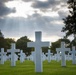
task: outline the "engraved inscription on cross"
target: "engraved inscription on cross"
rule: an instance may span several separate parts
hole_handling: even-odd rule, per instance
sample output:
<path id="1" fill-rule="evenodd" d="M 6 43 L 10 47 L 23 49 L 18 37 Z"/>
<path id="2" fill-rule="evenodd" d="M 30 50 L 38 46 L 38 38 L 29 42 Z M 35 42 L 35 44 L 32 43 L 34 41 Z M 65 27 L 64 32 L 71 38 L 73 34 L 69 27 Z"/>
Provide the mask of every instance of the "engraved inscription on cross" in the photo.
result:
<path id="1" fill-rule="evenodd" d="M 42 36 L 40 30 L 39 32 L 35 32 L 35 38 L 36 38 L 35 42 L 28 42 L 28 47 L 34 47 L 35 49 L 35 72 L 42 72 L 43 71 L 42 64 L 42 57 L 41 59 L 42 52 L 41 48 L 44 47 L 49 47 L 49 42 L 42 42 L 41 40 Z"/>

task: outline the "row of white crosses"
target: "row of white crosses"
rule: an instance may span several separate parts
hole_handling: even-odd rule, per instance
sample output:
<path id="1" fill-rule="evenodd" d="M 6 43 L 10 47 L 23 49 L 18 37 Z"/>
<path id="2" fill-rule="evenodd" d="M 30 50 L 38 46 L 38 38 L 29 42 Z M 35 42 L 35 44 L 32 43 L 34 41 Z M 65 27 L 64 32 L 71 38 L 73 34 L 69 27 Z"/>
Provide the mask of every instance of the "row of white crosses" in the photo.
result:
<path id="1" fill-rule="evenodd" d="M 70 48 L 65 48 L 65 43 L 63 42 L 61 42 L 61 48 L 57 48 L 55 49 L 59 52 L 60 50 L 61 54 L 61 66 L 65 67 L 66 65 L 65 53 L 66 51 L 70 51 Z"/>
<path id="2" fill-rule="evenodd" d="M 15 60 L 16 62 L 15 57 L 16 59 L 15 54 L 16 52 L 20 52 L 20 50 L 19 49 L 15 49 L 15 44 L 13 42 L 11 45 L 11 49 L 7 50 L 7 52 L 11 53 L 11 66 L 16 66 L 16 63 Z"/>
<path id="3" fill-rule="evenodd" d="M 24 54 L 22 50 L 19 51 L 21 52 L 17 55 L 20 55 L 20 62 L 23 63 L 26 57 L 25 52 Z"/>
<path id="4" fill-rule="evenodd" d="M 70 48 L 65 48 L 65 43 L 63 42 L 61 42 L 61 48 L 56 48 L 57 53 L 60 52 L 61 52 L 61 66 L 66 66 L 66 60 L 65 55 L 65 51 L 66 51 L 70 52 L 67 54 L 71 53 L 72 55 L 72 64 L 76 64 L 76 58 L 75 54 L 76 54 L 75 46 L 72 46 L 72 51 L 70 51 Z"/>
<path id="5" fill-rule="evenodd" d="M 61 59 L 61 54 L 59 50 L 57 49 L 59 48 L 56 48 L 57 56 L 56 60 L 57 60 L 58 63 Z"/>
<path id="6" fill-rule="evenodd" d="M 34 53 L 35 59 L 34 58 L 35 66 L 35 72 L 43 72 L 42 58 L 42 49 L 41 51 L 42 47 L 49 47 L 50 45 L 50 43 L 48 42 L 42 42 L 41 39 L 42 35 L 41 32 L 35 32 L 35 38 L 36 38 L 35 42 L 28 42 L 27 46 L 30 47 L 34 47 L 35 49 L 35 55 Z M 59 48 L 55 49 L 59 52 L 61 52 L 61 66 L 66 66 L 65 52 L 66 51 L 70 51 L 70 48 L 65 48 L 65 43 L 63 42 L 61 42 L 61 48 Z M 18 50 L 16 49 L 15 48 L 15 44 L 14 43 L 11 45 L 11 49 L 10 49 L 6 51 L 11 53 L 11 66 L 16 66 L 16 63 L 15 60 L 16 62 L 15 58 L 15 54 L 16 52 L 20 52 L 19 48 Z M 3 65 L 4 61 L 3 54 L 4 54 L 4 50 L 2 47 L 1 51 L 0 56 L 1 54 L 1 62 Z M 73 63 L 75 63 L 74 59 L 75 61 L 75 54 L 74 54 L 76 51 L 73 52 L 72 50 L 71 52 L 73 55 Z M 51 54 L 49 49 L 48 52 L 48 62 L 50 62 L 50 54 Z M 24 60 L 20 59 L 22 63 L 22 61 Z M 22 52 L 19 54 L 22 55 Z M 74 50 L 75 50 L 74 46 L 73 49 Z"/>
<path id="7" fill-rule="evenodd" d="M 0 64 L 4 64 L 4 57 L 5 51 L 4 53 L 4 48 L 1 48 L 1 53 L 0 51 L 1 58 L 0 56 L 1 60 L 1 63 Z"/>
<path id="8" fill-rule="evenodd" d="M 48 56 L 48 63 L 52 62 L 51 61 L 51 56 L 54 54 L 50 52 L 50 50 L 47 51 L 49 52 L 45 54 Z"/>
<path id="9" fill-rule="evenodd" d="M 46 56 L 43 51 L 42 54 L 42 61 L 45 61 L 47 57 Z"/>
<path id="10" fill-rule="evenodd" d="M 35 52 L 34 51 L 31 53 L 32 61 L 34 61 L 35 64 Z"/>
<path id="11" fill-rule="evenodd" d="M 69 52 L 72 53 L 72 64 L 76 64 L 76 56 L 75 58 L 76 51 L 74 45 L 72 48 L 72 51 Z"/>
<path id="12" fill-rule="evenodd" d="M 16 52 L 20 52 L 18 55 L 20 55 L 20 61 L 22 63 L 24 61 L 25 58 L 24 57 L 25 57 L 25 53 L 24 54 L 22 50 L 21 51 L 19 49 L 15 49 L 15 43 L 13 43 L 11 44 L 11 49 L 9 49 L 7 50 L 8 53 L 12 53 L 10 54 L 10 58 L 11 58 L 11 66 L 16 66 L 16 62 L 18 60 L 18 56 L 15 54 Z M 6 56 L 5 56 L 6 55 L 6 52 L 4 52 L 4 48 L 1 48 L 1 52 L 0 52 L 0 59 L 1 59 L 1 63 L 0 64 L 4 64 L 4 62 L 6 60 Z M 4 56 L 5 56 L 5 57 Z"/>
<path id="13" fill-rule="evenodd" d="M 41 67 L 43 67 L 42 62 L 42 55 L 41 57 L 42 52 L 41 47 L 49 47 L 49 42 L 41 42 L 41 32 L 35 32 L 35 38 L 36 38 L 35 42 L 30 42 L 28 43 L 28 47 L 34 47 L 35 49 L 35 58 L 36 56 L 35 61 L 35 72 L 43 72 L 43 68 Z M 56 48 L 58 49 L 56 50 L 61 52 L 61 66 L 66 66 L 65 52 L 66 51 L 70 51 L 70 48 L 65 48 L 65 43 L 63 42 L 61 42 L 61 48 Z M 49 57 L 50 55 L 50 51 L 48 49 L 48 51 Z M 49 63 L 50 61 L 50 57 L 49 58 Z"/>
<path id="14" fill-rule="evenodd" d="M 4 63 L 8 58 L 6 54 L 8 53 L 6 52 L 4 52 L 4 48 L 1 48 L 0 55 L 0 60 L 1 58 L 0 64 L 4 64 Z"/>

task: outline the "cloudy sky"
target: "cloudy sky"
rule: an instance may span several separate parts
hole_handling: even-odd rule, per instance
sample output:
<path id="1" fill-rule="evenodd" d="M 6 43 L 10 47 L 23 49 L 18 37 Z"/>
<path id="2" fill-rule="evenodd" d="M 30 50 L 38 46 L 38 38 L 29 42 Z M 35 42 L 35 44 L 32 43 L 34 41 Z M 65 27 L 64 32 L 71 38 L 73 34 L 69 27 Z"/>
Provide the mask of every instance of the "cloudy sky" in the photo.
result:
<path id="1" fill-rule="evenodd" d="M 67 0 L 0 0 L 0 29 L 4 35 L 4 37 L 15 38 L 16 41 L 19 38 L 23 36 L 28 36 L 29 39 L 33 40 L 35 39 L 34 34 L 35 36 L 35 31 L 42 31 L 42 40 L 45 40 L 53 42 L 54 41 L 58 40 L 58 39 L 63 37 L 66 34 L 62 32 L 61 31 L 63 26 L 64 26 L 62 18 L 66 17 L 68 14 L 69 13 L 67 7 Z"/>

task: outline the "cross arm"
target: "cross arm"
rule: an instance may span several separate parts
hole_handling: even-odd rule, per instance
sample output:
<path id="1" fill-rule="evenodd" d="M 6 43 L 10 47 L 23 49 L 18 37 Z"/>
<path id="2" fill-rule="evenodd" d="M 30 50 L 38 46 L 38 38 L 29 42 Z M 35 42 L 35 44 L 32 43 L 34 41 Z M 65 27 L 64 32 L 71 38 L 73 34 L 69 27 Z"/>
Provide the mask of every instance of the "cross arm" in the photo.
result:
<path id="1" fill-rule="evenodd" d="M 41 42 L 41 46 L 44 47 L 50 47 L 50 42 Z"/>
<path id="2" fill-rule="evenodd" d="M 59 52 L 62 50 L 60 48 L 56 48 L 56 51 Z"/>
<path id="3" fill-rule="evenodd" d="M 67 48 L 64 50 L 69 52 L 70 50 L 70 48 Z"/>
<path id="4" fill-rule="evenodd" d="M 8 49 L 7 52 L 11 52 L 11 49 Z"/>
<path id="5" fill-rule="evenodd" d="M 28 42 L 27 45 L 27 47 L 35 47 L 36 43 L 35 45 L 35 42 Z"/>
<path id="6" fill-rule="evenodd" d="M 20 52 L 20 49 L 16 49 L 16 52 Z"/>

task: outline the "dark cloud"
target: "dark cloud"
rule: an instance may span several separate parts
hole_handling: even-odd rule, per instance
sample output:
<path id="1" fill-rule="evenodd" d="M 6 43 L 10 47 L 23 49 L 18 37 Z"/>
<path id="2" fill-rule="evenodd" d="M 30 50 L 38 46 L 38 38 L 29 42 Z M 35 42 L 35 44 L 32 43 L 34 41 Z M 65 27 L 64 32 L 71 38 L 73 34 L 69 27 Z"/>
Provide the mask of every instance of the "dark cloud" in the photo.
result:
<path id="1" fill-rule="evenodd" d="M 61 5 L 59 4 L 64 3 L 65 5 L 66 1 L 67 0 L 48 0 L 44 2 L 35 0 L 33 4 L 32 3 L 32 7 L 42 9 L 47 9 L 51 8 L 53 10 L 57 10 L 57 8 L 58 10 L 57 5 Z"/>
<path id="2" fill-rule="evenodd" d="M 36 8 L 39 9 L 44 12 L 43 10 L 45 10 L 47 12 L 48 9 L 52 9 L 52 11 L 56 11 L 60 9 L 59 7 L 56 7 L 60 5 L 60 7 L 65 7 L 67 4 L 67 0 L 49 0 L 45 1 L 35 0 L 22 0 L 25 2 L 32 2 L 32 5 L 31 5 L 35 10 Z"/>
<path id="3" fill-rule="evenodd" d="M 12 0 L 0 0 L 1 4 L 2 3 L 10 1 L 14 1 Z"/>
<path id="4" fill-rule="evenodd" d="M 66 14 L 65 12 L 61 11 L 58 12 L 59 16 L 59 17 L 41 16 L 43 15 L 38 14 L 37 12 L 34 14 L 30 16 L 28 16 L 28 18 L 19 17 L 15 17 L 9 18 L 10 17 L 1 18 L 0 21 L 0 29 L 3 31 L 4 35 L 9 37 L 9 36 L 13 37 L 17 37 L 26 36 L 24 35 L 28 36 L 32 36 L 32 33 L 33 35 L 35 31 L 41 31 L 47 35 L 45 36 L 49 36 L 49 37 L 53 35 L 56 35 L 62 37 L 63 35 L 61 32 L 61 30 L 63 26 L 64 25 L 60 24 L 62 25 L 54 23 L 55 21 L 59 21 L 57 22 L 61 21 L 61 20 Z M 40 1 L 36 0 L 24 0 L 22 1 L 28 2 L 32 1 L 33 2 L 32 6 L 34 9 L 37 8 L 41 10 L 41 12 L 43 8 L 44 9 L 46 10 L 50 8 L 54 11 L 58 10 L 57 5 L 61 4 L 61 7 L 66 6 L 64 5 L 66 1 L 67 0 L 48 0 L 45 2 Z M 1 12 L 0 10 L 0 16 L 3 16 L 8 14 L 12 12 L 12 8 L 11 10 L 4 5 L 4 2 L 9 0 L 2 0 L 2 2 L 0 4 L 0 8 L 3 8 Z"/>
<path id="5" fill-rule="evenodd" d="M 14 13 L 15 11 L 14 7 L 13 9 L 10 9 L 8 8 L 2 4 L 2 7 L 0 4 L 0 17 L 4 16 L 10 13 Z"/>
<path id="6" fill-rule="evenodd" d="M 21 1 L 28 2 L 33 1 L 35 0 L 23 0 Z"/>
<path id="7" fill-rule="evenodd" d="M 69 12 L 70 11 L 58 11 L 58 13 L 61 19 L 66 18 L 64 17 L 68 17 L 67 16 Z"/>
<path id="8" fill-rule="evenodd" d="M 19 17 L 13 18 L 8 18 L 0 19 L 0 28 L 4 33 L 4 35 L 13 36 L 11 37 L 15 36 L 13 37 L 18 36 L 16 37 L 20 36 L 19 37 L 26 35 L 28 36 L 32 36 L 32 33 L 33 35 L 35 31 L 41 31 L 47 35 L 50 36 L 54 35 L 61 36 L 64 34 L 61 34 L 61 31 L 62 25 L 60 25 L 56 24 L 56 26 L 54 23 L 50 23 L 57 20 L 58 20 L 59 22 L 60 18 L 59 17 L 59 21 L 58 18 L 54 17 L 56 18 L 52 18 L 47 16 L 42 16 L 39 14 L 36 13 L 34 14 L 33 15 L 28 17 L 29 18 L 24 18 L 20 17 L 19 19 Z"/>
<path id="9" fill-rule="evenodd" d="M 14 13 L 16 11 L 15 8 L 11 9 L 5 6 L 5 2 L 12 1 L 14 0 L 0 0 L 0 17 L 2 17 L 10 13 Z"/>

